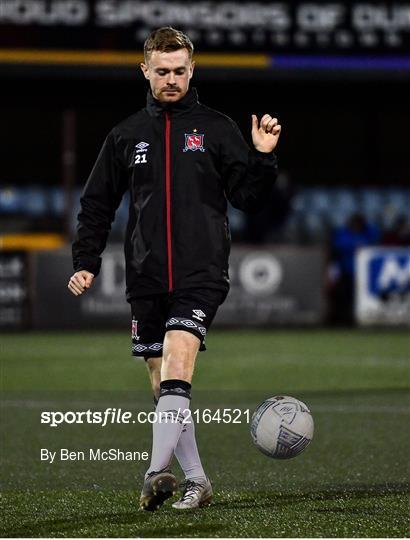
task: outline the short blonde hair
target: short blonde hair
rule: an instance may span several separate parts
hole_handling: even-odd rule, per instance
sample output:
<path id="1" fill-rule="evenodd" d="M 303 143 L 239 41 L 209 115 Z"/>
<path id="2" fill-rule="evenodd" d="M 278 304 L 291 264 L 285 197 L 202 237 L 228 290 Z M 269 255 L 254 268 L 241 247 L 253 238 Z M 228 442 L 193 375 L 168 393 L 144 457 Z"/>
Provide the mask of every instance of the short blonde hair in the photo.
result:
<path id="1" fill-rule="evenodd" d="M 193 44 L 187 35 L 182 32 L 171 27 L 161 27 L 151 33 L 144 43 L 144 54 L 145 62 L 148 61 L 153 51 L 170 52 L 185 48 L 188 51 L 190 59 L 192 59 L 194 48 Z"/>

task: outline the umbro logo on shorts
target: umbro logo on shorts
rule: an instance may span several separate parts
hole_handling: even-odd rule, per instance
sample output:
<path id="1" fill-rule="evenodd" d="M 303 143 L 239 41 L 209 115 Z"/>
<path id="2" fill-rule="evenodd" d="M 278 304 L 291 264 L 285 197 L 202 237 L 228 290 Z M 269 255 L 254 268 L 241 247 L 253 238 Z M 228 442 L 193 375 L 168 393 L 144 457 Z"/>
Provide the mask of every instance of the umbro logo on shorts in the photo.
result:
<path id="1" fill-rule="evenodd" d="M 206 315 L 202 310 L 198 309 L 194 309 L 193 312 L 193 318 L 195 318 L 200 321 L 203 322 L 203 320 L 206 316 Z"/>
<path id="2" fill-rule="evenodd" d="M 166 328 L 169 328 L 171 326 L 175 326 L 179 327 L 184 326 L 191 329 L 197 330 L 201 335 L 205 336 L 206 334 L 206 328 L 193 321 L 193 320 L 176 317 L 172 317 L 172 318 L 168 320 L 166 324 Z"/>

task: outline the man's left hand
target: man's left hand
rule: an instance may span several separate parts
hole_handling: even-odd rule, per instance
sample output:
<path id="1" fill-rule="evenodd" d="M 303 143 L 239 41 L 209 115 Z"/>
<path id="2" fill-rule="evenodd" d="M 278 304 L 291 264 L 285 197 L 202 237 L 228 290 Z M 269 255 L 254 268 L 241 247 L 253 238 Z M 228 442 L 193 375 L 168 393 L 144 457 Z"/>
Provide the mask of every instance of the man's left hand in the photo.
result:
<path id="1" fill-rule="evenodd" d="M 278 118 L 272 118 L 270 115 L 266 114 L 262 117 L 260 124 L 256 115 L 252 115 L 252 139 L 255 147 L 259 152 L 268 153 L 272 152 L 276 148 L 281 131 L 281 127 L 278 122 Z"/>

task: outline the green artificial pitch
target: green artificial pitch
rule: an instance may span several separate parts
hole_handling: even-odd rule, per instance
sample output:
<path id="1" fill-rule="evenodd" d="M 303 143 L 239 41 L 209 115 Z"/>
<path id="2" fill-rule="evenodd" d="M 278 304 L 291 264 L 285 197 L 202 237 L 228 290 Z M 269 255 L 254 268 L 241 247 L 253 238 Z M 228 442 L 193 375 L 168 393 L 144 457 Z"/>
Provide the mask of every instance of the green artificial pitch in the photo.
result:
<path id="1" fill-rule="evenodd" d="M 150 452 L 151 425 L 118 426 L 62 425 L 53 428 L 40 423 L 41 411 L 82 411 L 115 407 L 134 412 L 153 409 L 144 362 L 130 358 L 127 332 L 1 334 L 0 343 L 2 394 L 1 419 L 1 535 L 7 537 L 397 537 L 409 537 L 409 472 L 410 438 L 408 434 L 410 403 L 408 389 L 410 377 L 409 338 L 404 331 L 317 330 L 269 331 L 214 331 L 207 338 L 208 352 L 200 353 L 194 378 L 192 408 L 197 410 L 240 409 L 240 423 L 199 422 L 196 430 L 203 463 L 214 485 L 214 505 L 201 510 L 177 512 L 169 501 L 154 514 L 138 511 L 138 498 L 146 462 L 40 462 L 39 451 L 44 446 L 54 449 L 122 448 Z M 284 461 L 268 459 L 253 446 L 245 414 L 266 398 L 278 394 L 293 395 L 308 404 L 315 421 L 314 441 L 299 457 Z M 176 462 L 172 470 L 182 479 Z"/>

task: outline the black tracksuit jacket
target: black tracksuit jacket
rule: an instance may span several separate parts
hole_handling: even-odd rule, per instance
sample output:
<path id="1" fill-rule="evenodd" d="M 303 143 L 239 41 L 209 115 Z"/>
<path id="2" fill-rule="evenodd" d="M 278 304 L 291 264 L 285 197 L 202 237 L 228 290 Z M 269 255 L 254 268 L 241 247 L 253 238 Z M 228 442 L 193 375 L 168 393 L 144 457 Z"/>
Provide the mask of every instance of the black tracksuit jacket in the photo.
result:
<path id="1" fill-rule="evenodd" d="M 229 288 L 228 259 L 230 248 L 230 234 L 227 216 L 227 199 L 235 207 L 245 211 L 257 211 L 269 194 L 277 175 L 276 156 L 249 149 L 237 126 L 230 118 L 199 103 L 195 89 L 191 89 L 180 101 L 170 104 L 160 103 L 149 92 L 146 107 L 116 126 L 107 137 L 82 194 L 77 233 L 73 245 L 74 270 L 87 270 L 97 276 L 100 269 L 101 258 L 116 210 L 126 190 L 130 191 L 130 207 L 125 243 L 127 300 L 152 294 L 166 293 L 178 289 L 207 287 L 227 292 Z"/>

